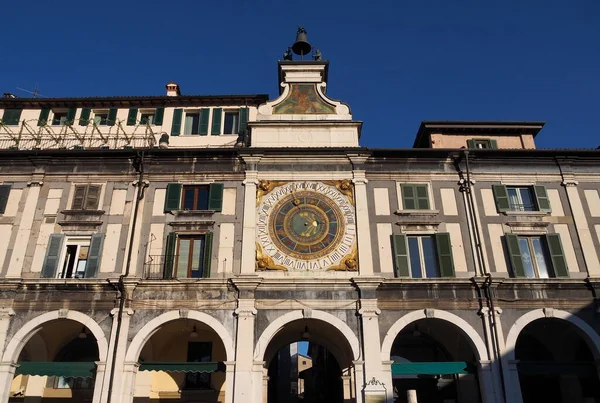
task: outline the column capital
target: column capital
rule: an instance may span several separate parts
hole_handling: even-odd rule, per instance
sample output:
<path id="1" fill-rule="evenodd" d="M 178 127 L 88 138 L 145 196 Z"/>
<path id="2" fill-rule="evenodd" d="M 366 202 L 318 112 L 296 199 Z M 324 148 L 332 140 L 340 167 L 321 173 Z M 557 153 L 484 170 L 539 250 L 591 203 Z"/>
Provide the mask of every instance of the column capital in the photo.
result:
<path id="1" fill-rule="evenodd" d="M 31 182 L 27 182 L 27 186 L 30 187 L 39 187 L 43 186 L 44 182 L 42 181 L 29 181 Z"/>
<path id="2" fill-rule="evenodd" d="M 358 184 L 365 184 L 369 182 L 366 178 L 366 171 L 364 170 L 353 170 L 353 177 L 352 181 L 355 185 Z"/>
<path id="3" fill-rule="evenodd" d="M 16 314 L 13 308 L 0 308 L 0 319 L 4 318 L 8 318 L 15 315 Z"/>
<path id="4" fill-rule="evenodd" d="M 253 165 L 258 164 L 258 162 L 262 159 L 263 155 L 264 154 L 240 154 L 240 157 L 244 162 L 245 163 L 249 165 Z"/>
<path id="5" fill-rule="evenodd" d="M 122 312 L 128 316 L 132 316 L 135 312 L 133 309 L 129 308 L 124 308 Z M 114 316 L 118 314 L 119 310 L 118 308 L 114 308 L 110 311 L 110 315 L 114 317 Z"/>
<path id="6" fill-rule="evenodd" d="M 238 299 L 238 307 L 234 312 L 238 317 L 242 317 L 246 318 L 248 317 L 252 317 L 258 313 L 255 307 L 255 299 Z"/>
<path id="7" fill-rule="evenodd" d="M 382 312 L 378 307 L 376 299 L 361 299 L 359 302 L 360 306 L 358 312 L 361 316 L 369 318 L 376 317 Z"/>
<path id="8" fill-rule="evenodd" d="M 575 187 L 578 185 L 578 181 L 573 179 L 564 179 L 561 183 L 562 186 L 567 187 Z"/>

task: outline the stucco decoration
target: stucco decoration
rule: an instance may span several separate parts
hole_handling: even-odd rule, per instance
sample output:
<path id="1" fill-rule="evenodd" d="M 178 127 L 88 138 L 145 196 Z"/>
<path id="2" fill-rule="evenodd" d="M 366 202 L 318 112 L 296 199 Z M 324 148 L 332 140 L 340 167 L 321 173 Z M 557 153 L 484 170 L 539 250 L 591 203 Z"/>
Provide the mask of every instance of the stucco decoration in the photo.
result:
<path id="1" fill-rule="evenodd" d="M 309 113 L 326 114 L 331 114 L 335 113 L 335 107 L 329 104 L 322 99 L 317 92 L 316 88 L 316 84 L 291 84 L 286 98 L 278 105 L 274 106 L 273 110 L 273 114 L 305 114 Z"/>

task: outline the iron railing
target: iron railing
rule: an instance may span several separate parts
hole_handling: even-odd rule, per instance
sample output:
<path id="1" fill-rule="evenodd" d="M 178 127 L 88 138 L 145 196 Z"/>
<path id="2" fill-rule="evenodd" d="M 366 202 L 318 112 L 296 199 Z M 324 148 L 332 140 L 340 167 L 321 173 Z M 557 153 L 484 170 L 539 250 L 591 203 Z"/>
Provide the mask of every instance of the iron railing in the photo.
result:
<path id="1" fill-rule="evenodd" d="M 172 263 L 174 260 L 174 256 L 170 255 L 149 255 L 147 260 L 144 264 L 144 279 L 173 279 L 172 270 Z"/>

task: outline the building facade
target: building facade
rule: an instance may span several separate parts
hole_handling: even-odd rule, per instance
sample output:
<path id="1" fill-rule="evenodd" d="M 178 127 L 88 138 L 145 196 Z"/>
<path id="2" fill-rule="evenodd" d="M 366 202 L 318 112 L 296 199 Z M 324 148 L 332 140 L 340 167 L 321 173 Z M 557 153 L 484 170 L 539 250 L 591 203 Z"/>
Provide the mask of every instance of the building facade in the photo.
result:
<path id="1" fill-rule="evenodd" d="M 332 380 L 310 401 L 377 402 L 589 402 L 600 401 L 599 372 L 600 345 L 597 292 L 600 281 L 600 150 L 539 150 L 534 146 L 541 122 L 422 122 L 411 149 L 371 149 L 359 146 L 362 123 L 353 119 L 349 106 L 327 96 L 328 61 L 279 61 L 280 96 L 270 101 L 266 95 L 183 96 L 175 82 L 167 85 L 167 96 L 143 97 L 0 99 L 0 402 L 274 402 L 268 367 L 281 349 L 304 338 L 323 349 L 312 363 L 314 372 L 326 370 Z"/>

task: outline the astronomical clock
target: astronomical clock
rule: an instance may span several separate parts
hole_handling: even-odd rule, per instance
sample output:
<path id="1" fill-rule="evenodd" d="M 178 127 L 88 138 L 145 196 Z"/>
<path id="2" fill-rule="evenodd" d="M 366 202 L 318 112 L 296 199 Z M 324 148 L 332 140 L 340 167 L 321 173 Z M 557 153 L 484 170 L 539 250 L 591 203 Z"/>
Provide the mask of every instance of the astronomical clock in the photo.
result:
<path id="1" fill-rule="evenodd" d="M 358 270 L 357 245 L 355 211 L 352 183 L 348 180 L 319 182 L 306 181 L 298 182 L 277 182 L 264 180 L 259 183 L 257 194 L 257 270 L 315 271 L 332 270 L 344 270 L 353 271 Z"/>

